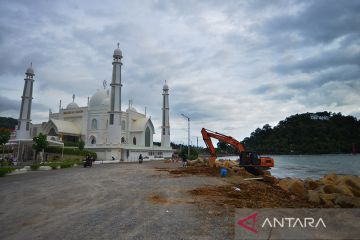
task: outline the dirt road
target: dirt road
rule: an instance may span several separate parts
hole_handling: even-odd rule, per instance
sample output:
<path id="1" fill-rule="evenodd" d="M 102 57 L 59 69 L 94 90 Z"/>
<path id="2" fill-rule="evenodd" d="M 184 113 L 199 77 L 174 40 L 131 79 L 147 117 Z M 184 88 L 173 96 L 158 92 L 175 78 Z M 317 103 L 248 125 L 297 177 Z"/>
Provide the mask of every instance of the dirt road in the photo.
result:
<path id="1" fill-rule="evenodd" d="M 0 200 L 0 239 L 228 239 L 233 237 L 233 215 L 225 209 L 219 212 L 199 208 L 199 204 L 194 204 L 195 198 L 187 191 L 206 185 L 221 185 L 225 183 L 219 178 L 203 176 L 192 176 L 182 177 L 172 176 L 167 172 L 157 168 L 172 166 L 176 168 L 176 163 L 147 162 L 141 165 L 137 164 L 112 164 L 96 165 L 92 168 L 85 169 L 80 167 L 50 171 L 40 171 L 0 178 L 0 187 L 1 191 Z"/>

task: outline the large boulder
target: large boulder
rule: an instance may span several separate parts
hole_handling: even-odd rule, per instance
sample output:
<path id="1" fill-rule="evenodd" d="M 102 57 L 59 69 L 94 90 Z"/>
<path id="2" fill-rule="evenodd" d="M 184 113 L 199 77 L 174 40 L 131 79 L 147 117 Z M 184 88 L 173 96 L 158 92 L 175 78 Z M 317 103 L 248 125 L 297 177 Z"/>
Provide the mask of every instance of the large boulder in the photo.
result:
<path id="1" fill-rule="evenodd" d="M 320 197 L 318 192 L 313 190 L 308 190 L 307 197 L 308 197 L 308 201 L 314 203 L 320 203 Z"/>
<path id="2" fill-rule="evenodd" d="M 322 184 L 333 184 L 337 181 L 338 177 L 336 174 L 337 173 L 329 173 L 319 180 Z"/>
<path id="3" fill-rule="evenodd" d="M 344 185 L 351 191 L 354 196 L 359 197 L 360 197 L 360 177 L 354 176 L 340 176 L 335 183 L 338 185 Z"/>
<path id="4" fill-rule="evenodd" d="M 307 193 L 306 188 L 305 190 L 304 183 L 300 180 L 295 180 L 295 181 L 291 183 L 288 187 L 288 191 L 292 194 L 293 194 L 301 198 L 305 198 Z"/>
<path id="5" fill-rule="evenodd" d="M 334 201 L 337 197 L 341 195 L 342 194 L 336 193 L 328 193 L 330 194 L 324 193 L 319 193 L 319 195 L 320 199 L 324 202 L 329 201 Z"/>
<path id="6" fill-rule="evenodd" d="M 330 184 L 322 186 L 320 191 L 327 194 L 337 193 L 348 196 L 354 196 L 350 189 L 345 185 L 331 185 Z"/>
<path id="7" fill-rule="evenodd" d="M 288 189 L 290 185 L 291 184 L 297 180 L 295 179 L 289 178 L 285 178 L 280 180 L 279 179 L 278 186 L 281 188 L 286 191 L 288 191 Z"/>
<path id="8" fill-rule="evenodd" d="M 309 190 L 314 190 L 318 188 L 319 187 L 319 183 L 317 181 L 310 179 L 306 179 L 304 183 L 305 188 Z"/>
<path id="9" fill-rule="evenodd" d="M 345 208 L 352 207 L 360 208 L 360 198 L 358 197 L 352 197 L 341 195 L 340 195 L 334 200 L 335 204 L 340 205 L 340 206 Z"/>

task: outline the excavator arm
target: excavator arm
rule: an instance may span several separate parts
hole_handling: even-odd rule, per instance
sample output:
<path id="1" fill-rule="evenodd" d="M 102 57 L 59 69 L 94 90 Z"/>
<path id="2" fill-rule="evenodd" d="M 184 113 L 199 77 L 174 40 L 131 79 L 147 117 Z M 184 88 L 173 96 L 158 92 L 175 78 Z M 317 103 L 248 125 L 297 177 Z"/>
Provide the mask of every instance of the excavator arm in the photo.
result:
<path id="1" fill-rule="evenodd" d="M 218 140 L 229 144 L 235 148 L 239 152 L 240 156 L 240 165 L 245 167 L 246 170 L 254 174 L 259 175 L 263 174 L 263 169 L 268 169 L 274 166 L 274 160 L 269 157 L 257 157 L 257 154 L 251 153 L 251 157 L 247 156 L 244 146 L 238 141 L 230 136 L 229 136 L 216 132 L 203 128 L 202 128 L 201 132 L 204 141 L 208 148 L 210 152 L 211 157 L 209 159 L 209 166 L 213 166 L 217 157 L 215 148 L 210 138 L 214 138 Z"/>
<path id="2" fill-rule="evenodd" d="M 207 146 L 210 152 L 211 156 L 215 156 L 216 158 L 216 154 L 215 149 L 212 143 L 211 138 L 214 138 L 227 143 L 231 145 L 240 152 L 239 153 L 245 152 L 245 148 L 244 147 L 240 142 L 233 138 L 229 136 L 203 128 L 202 128 L 201 132 L 205 143 Z"/>

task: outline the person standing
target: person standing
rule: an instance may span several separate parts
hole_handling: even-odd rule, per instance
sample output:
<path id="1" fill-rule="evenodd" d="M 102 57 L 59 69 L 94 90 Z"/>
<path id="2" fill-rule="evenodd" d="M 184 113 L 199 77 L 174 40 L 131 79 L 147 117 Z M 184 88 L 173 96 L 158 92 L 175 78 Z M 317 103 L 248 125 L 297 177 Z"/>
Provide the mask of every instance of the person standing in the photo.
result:
<path id="1" fill-rule="evenodd" d="M 187 155 L 184 154 L 182 157 L 182 165 L 183 167 L 187 167 L 188 162 L 187 159 Z"/>

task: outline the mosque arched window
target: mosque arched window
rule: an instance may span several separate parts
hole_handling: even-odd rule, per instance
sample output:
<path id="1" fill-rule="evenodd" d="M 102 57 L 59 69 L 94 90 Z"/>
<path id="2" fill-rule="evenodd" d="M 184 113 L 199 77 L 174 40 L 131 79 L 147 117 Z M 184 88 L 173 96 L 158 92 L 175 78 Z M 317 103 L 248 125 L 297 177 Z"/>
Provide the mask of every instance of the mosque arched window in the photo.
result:
<path id="1" fill-rule="evenodd" d="M 133 137 L 133 144 L 136 145 L 136 137 Z"/>
<path id="2" fill-rule="evenodd" d="M 126 129 L 126 124 L 125 120 L 122 120 L 122 125 L 121 123 L 122 129 L 124 132 Z"/>
<path id="3" fill-rule="evenodd" d="M 92 119 L 91 125 L 91 129 L 97 129 L 97 120 L 96 119 Z"/>
<path id="4" fill-rule="evenodd" d="M 53 128 L 51 128 L 48 134 L 50 136 L 56 136 L 57 135 L 55 129 Z"/>
<path id="5" fill-rule="evenodd" d="M 93 136 L 91 136 L 90 139 L 90 143 L 92 144 L 96 144 L 96 138 Z"/>
<path id="6" fill-rule="evenodd" d="M 148 126 L 145 131 L 145 145 L 146 147 L 150 147 L 150 130 Z"/>

